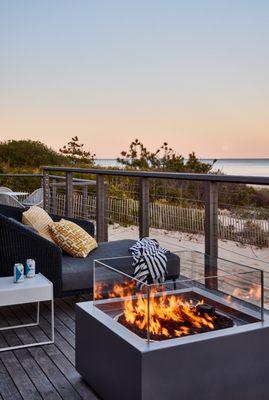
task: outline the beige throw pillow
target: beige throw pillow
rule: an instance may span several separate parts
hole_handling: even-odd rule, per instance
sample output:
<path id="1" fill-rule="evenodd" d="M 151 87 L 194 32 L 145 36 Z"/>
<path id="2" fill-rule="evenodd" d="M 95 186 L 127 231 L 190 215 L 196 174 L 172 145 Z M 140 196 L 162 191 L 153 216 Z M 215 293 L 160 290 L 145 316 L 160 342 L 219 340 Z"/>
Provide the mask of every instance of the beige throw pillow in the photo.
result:
<path id="1" fill-rule="evenodd" d="M 53 221 L 47 212 L 41 208 L 36 206 L 31 206 L 27 211 L 23 212 L 22 217 L 22 223 L 31 227 L 35 228 L 41 236 L 50 241 L 54 242 L 50 234 L 49 228 L 49 224 Z"/>
<path id="2" fill-rule="evenodd" d="M 75 257 L 86 257 L 89 253 L 91 251 L 97 247 L 97 243 L 95 239 L 89 235 L 86 231 L 76 224 L 72 222 L 67 220 L 61 219 L 60 222 L 53 222 L 49 224 L 50 233 L 52 237 L 56 244 L 69 254 Z"/>

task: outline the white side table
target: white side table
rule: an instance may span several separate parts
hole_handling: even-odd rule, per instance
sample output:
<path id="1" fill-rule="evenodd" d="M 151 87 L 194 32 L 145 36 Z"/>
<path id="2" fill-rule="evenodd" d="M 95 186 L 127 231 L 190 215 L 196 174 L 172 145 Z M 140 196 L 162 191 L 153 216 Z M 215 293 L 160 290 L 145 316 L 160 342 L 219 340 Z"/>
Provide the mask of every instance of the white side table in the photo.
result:
<path id="1" fill-rule="evenodd" d="M 26 278 L 22 283 L 14 283 L 13 277 L 0 277 L 0 307 L 20 304 L 33 303 L 37 303 L 37 317 L 36 322 L 14 326 L 0 327 L 0 331 L 5 330 L 39 325 L 40 303 L 42 301 L 51 301 L 51 340 L 42 342 L 37 342 L 29 344 L 13 346 L 2 348 L 0 348 L 0 352 L 8 350 L 12 350 L 40 345 L 50 344 L 54 343 L 54 314 L 53 291 L 53 283 L 40 273 L 33 278 Z"/>

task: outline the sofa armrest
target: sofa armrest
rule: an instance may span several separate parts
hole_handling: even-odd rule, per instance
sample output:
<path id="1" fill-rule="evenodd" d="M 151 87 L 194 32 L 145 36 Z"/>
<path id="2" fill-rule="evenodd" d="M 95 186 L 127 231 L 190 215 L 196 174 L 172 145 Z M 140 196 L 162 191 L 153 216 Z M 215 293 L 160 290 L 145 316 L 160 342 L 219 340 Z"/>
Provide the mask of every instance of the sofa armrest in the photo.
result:
<path id="1" fill-rule="evenodd" d="M 36 261 L 36 272 L 40 272 L 52 282 L 54 286 L 54 294 L 56 297 L 61 295 L 62 287 L 62 254 L 60 249 L 58 246 L 26 228 L 18 226 L 15 222 L 1 215 L 0 218 L 0 276 L 8 276 L 13 275 L 13 267 L 15 263 L 25 263 L 26 259 L 31 258 Z"/>
<path id="2" fill-rule="evenodd" d="M 56 215 L 54 214 L 50 214 L 50 216 L 53 220 L 53 221 L 57 222 L 61 220 L 63 218 L 67 220 L 75 223 L 85 230 L 85 231 L 93 237 L 94 237 L 95 231 L 94 224 L 91 222 L 87 220 L 80 219 L 63 216 Z"/>

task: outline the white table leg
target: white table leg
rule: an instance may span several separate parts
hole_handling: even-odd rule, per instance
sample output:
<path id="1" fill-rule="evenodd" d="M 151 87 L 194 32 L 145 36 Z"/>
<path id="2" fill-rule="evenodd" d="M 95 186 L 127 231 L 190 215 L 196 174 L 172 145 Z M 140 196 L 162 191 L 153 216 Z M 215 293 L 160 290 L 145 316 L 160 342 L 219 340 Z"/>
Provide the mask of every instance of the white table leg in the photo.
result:
<path id="1" fill-rule="evenodd" d="M 12 329 L 16 329 L 21 328 L 35 326 L 39 325 L 40 306 L 40 305 L 39 301 L 37 304 L 37 311 L 36 322 L 26 324 L 16 325 L 8 326 L 4 327 L 0 327 L 0 331 L 8 330 Z"/>
<path id="2" fill-rule="evenodd" d="M 22 345 L 12 346 L 10 347 L 0 348 L 0 352 L 11 350 L 14 350 L 24 348 L 37 346 L 50 344 L 54 343 L 54 336 L 55 338 L 54 331 L 54 302 L 52 298 L 51 303 L 51 340 Z M 0 330 L 16 329 L 19 328 L 35 326 L 39 324 L 40 314 L 40 304 L 38 301 L 37 306 L 37 322 L 29 324 L 25 324 L 21 325 L 4 327 L 0 328 Z"/>
<path id="3" fill-rule="evenodd" d="M 39 325 L 40 317 L 40 302 L 38 302 L 37 305 L 37 320 L 36 324 Z"/>
<path id="4" fill-rule="evenodd" d="M 54 301 L 52 298 L 51 303 L 51 343 L 54 343 L 55 338 L 54 337 Z"/>

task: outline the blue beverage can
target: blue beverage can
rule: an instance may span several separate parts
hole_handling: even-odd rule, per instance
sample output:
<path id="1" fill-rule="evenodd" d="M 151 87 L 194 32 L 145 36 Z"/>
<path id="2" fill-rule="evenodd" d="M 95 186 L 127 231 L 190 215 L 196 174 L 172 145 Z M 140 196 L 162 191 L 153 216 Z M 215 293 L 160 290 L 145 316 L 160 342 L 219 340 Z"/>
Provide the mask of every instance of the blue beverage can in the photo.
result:
<path id="1" fill-rule="evenodd" d="M 19 263 L 16 263 L 14 266 L 14 282 L 16 283 L 20 283 L 24 281 L 24 268 L 23 264 Z"/>
<path id="2" fill-rule="evenodd" d="M 25 270 L 26 278 L 31 278 L 35 277 L 35 260 L 33 259 L 27 259 L 26 262 Z"/>

